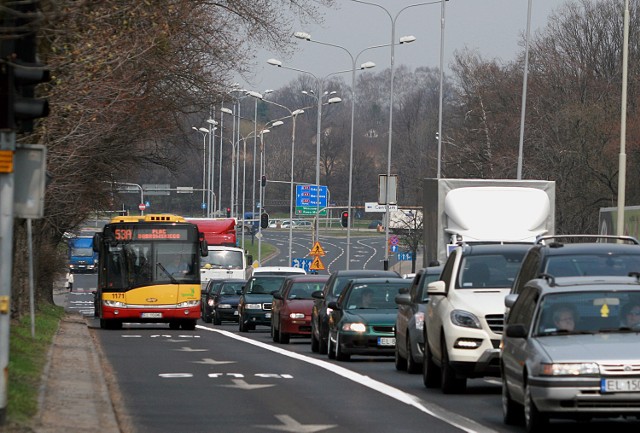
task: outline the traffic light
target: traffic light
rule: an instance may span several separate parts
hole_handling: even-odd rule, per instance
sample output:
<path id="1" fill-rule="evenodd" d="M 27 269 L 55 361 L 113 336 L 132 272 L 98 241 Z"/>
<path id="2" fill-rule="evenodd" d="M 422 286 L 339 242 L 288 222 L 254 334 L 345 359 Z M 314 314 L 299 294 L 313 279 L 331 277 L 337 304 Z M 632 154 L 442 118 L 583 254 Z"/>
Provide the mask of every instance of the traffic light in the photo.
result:
<path id="1" fill-rule="evenodd" d="M 349 214 L 347 211 L 343 211 L 341 215 L 341 223 L 342 227 L 347 227 L 348 225 Z"/>
<path id="2" fill-rule="evenodd" d="M 226 209 L 226 217 L 229 218 L 231 217 L 231 209 L 232 208 L 228 207 Z"/>
<path id="3" fill-rule="evenodd" d="M 38 17 L 37 2 L 27 2 L 15 6 L 17 18 L 12 22 L 16 29 L 27 29 L 22 32 L 18 31 L 15 39 L 2 41 L 0 61 L 0 130 L 16 130 L 22 132 L 32 132 L 34 119 L 45 117 L 50 113 L 47 99 L 35 98 L 35 88 L 38 84 L 51 81 L 50 69 L 37 61 L 37 44 L 35 31 L 29 28 Z"/>
<path id="4" fill-rule="evenodd" d="M 269 222 L 269 216 L 267 213 L 263 213 L 261 214 L 260 225 L 262 229 L 264 229 L 268 228 Z"/>

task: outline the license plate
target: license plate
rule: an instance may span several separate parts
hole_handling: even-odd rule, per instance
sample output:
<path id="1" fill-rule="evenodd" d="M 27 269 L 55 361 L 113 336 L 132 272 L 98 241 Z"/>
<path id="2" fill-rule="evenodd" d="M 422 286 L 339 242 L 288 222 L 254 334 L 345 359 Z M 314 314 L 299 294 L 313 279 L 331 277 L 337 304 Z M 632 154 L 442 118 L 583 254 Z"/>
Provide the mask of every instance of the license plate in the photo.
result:
<path id="1" fill-rule="evenodd" d="M 162 313 L 158 312 L 146 312 L 148 313 L 143 313 L 141 314 L 141 318 L 162 318 Z"/>
<path id="2" fill-rule="evenodd" d="M 271 319 L 271 313 L 265 313 L 265 318 L 269 319 L 270 317 Z"/>
<path id="3" fill-rule="evenodd" d="M 379 337 L 378 340 L 378 346 L 395 346 L 396 342 L 396 341 L 395 337 Z"/>
<path id="4" fill-rule="evenodd" d="M 601 379 L 601 392 L 604 393 L 631 392 L 640 392 L 640 378 L 634 378 L 632 379 Z"/>

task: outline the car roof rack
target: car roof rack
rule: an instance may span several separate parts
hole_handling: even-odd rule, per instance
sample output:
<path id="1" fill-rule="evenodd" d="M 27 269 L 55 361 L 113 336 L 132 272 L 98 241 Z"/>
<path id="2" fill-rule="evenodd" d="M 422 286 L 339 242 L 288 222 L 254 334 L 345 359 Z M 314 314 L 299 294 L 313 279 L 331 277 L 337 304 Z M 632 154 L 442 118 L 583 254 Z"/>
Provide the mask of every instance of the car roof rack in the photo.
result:
<path id="1" fill-rule="evenodd" d="M 587 235 L 583 234 L 575 235 L 566 234 L 562 235 L 553 235 L 539 236 L 536 240 L 535 245 L 545 245 L 550 240 L 555 240 L 549 243 L 550 245 L 561 246 L 565 244 L 557 239 L 578 240 L 582 240 L 585 242 L 612 243 L 612 241 L 621 241 L 626 244 L 640 245 L 640 242 L 635 237 L 629 236 L 606 235 L 596 234 Z M 577 242 L 569 242 L 572 243 L 579 243 Z"/>

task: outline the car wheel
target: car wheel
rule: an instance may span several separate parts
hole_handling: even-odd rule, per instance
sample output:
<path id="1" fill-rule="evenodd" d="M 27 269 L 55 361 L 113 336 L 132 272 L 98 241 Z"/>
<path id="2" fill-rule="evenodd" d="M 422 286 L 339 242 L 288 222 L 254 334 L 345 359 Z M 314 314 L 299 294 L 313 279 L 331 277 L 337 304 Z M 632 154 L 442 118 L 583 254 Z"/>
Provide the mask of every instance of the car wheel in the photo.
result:
<path id="1" fill-rule="evenodd" d="M 414 360 L 410 338 L 411 337 L 407 336 L 406 349 L 407 354 L 406 359 L 406 369 L 409 374 L 417 374 L 421 372 L 422 365 Z"/>
<path id="2" fill-rule="evenodd" d="M 212 317 L 213 317 L 213 324 L 216 325 L 221 325 L 222 321 L 219 316 L 217 312 L 214 310 Z M 212 321 L 210 318 L 209 323 Z"/>
<path id="3" fill-rule="evenodd" d="M 466 388 L 466 378 L 458 378 L 449 361 L 447 347 L 443 338 L 441 346 L 442 353 L 441 382 L 441 388 L 444 394 L 451 394 L 463 392 Z"/>
<path id="4" fill-rule="evenodd" d="M 502 392 L 501 399 L 503 415 L 503 422 L 508 425 L 519 425 L 522 417 L 522 408 L 511 398 L 506 382 L 504 375 L 504 372 L 502 372 Z"/>
<path id="5" fill-rule="evenodd" d="M 339 334 L 340 333 L 336 334 L 335 354 L 335 358 L 339 361 L 349 361 L 350 359 L 350 355 L 344 352 L 341 348 L 339 340 Z"/>
<path id="6" fill-rule="evenodd" d="M 278 330 L 275 329 L 275 326 L 273 321 L 272 320 L 271 327 L 271 335 L 273 342 L 277 343 L 281 340 L 279 340 L 279 335 Z"/>
<path id="7" fill-rule="evenodd" d="M 290 334 L 288 333 L 282 332 L 281 327 L 281 325 L 278 331 L 279 336 L 279 340 L 281 344 L 289 344 L 290 340 Z"/>
<path id="8" fill-rule="evenodd" d="M 322 354 L 328 354 L 328 349 L 329 331 L 327 331 L 326 336 L 326 341 L 323 339 L 322 326 L 318 329 L 318 333 L 319 339 L 318 337 L 319 347 L 319 353 Z"/>
<path id="9" fill-rule="evenodd" d="M 248 328 L 244 321 L 244 320 L 243 316 L 240 316 L 239 319 L 239 332 L 248 332 Z"/>
<path id="10" fill-rule="evenodd" d="M 311 348 L 312 352 L 317 353 L 319 352 L 319 342 L 314 333 L 312 329 L 311 336 Z"/>
<path id="11" fill-rule="evenodd" d="M 396 370 L 401 371 L 405 371 L 407 368 L 407 359 L 403 357 L 400 353 L 400 352 L 397 335 L 396 336 L 396 343 L 394 352 L 395 354 L 395 366 Z"/>
<path id="12" fill-rule="evenodd" d="M 329 335 L 327 339 L 327 354 L 329 359 L 335 359 L 336 354 L 332 346 L 333 346 L 330 334 Z"/>
<path id="13" fill-rule="evenodd" d="M 548 422 L 548 417 L 538 411 L 532 399 L 530 387 L 527 383 L 525 386 L 524 407 L 524 415 L 526 431 L 529 433 L 540 431 L 545 427 Z"/>
<path id="14" fill-rule="evenodd" d="M 433 357 L 427 341 L 425 336 L 424 350 L 423 373 L 423 383 L 426 388 L 437 388 L 441 381 L 441 369 L 437 366 L 433 360 Z"/>

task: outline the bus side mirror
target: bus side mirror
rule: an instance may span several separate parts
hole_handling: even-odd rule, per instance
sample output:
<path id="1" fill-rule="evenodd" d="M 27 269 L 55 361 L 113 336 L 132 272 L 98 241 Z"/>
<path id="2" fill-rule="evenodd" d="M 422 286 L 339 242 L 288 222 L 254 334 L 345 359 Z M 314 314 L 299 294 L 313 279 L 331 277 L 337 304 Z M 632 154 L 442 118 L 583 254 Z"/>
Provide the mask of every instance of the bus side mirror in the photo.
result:
<path id="1" fill-rule="evenodd" d="M 95 233 L 93 238 L 92 247 L 94 252 L 99 252 L 100 246 L 100 245 L 102 242 L 102 234 L 100 233 Z"/>
<path id="2" fill-rule="evenodd" d="M 206 240 L 204 239 L 203 238 L 200 242 L 200 252 L 202 257 L 204 257 L 208 256 L 208 245 Z"/>

